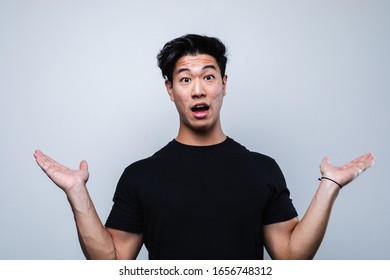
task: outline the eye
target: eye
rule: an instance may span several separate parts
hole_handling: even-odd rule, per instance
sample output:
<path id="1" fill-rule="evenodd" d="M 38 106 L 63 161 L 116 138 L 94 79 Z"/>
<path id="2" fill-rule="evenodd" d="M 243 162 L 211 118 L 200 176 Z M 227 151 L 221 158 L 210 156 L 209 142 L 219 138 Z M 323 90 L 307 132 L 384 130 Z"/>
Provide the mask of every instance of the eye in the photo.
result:
<path id="1" fill-rule="evenodd" d="M 186 83 L 190 82 L 190 78 L 185 77 L 180 80 L 180 81 L 184 83 Z"/>
<path id="2" fill-rule="evenodd" d="M 204 80 L 210 81 L 210 80 L 214 79 L 214 76 L 212 75 L 206 75 L 204 78 Z"/>

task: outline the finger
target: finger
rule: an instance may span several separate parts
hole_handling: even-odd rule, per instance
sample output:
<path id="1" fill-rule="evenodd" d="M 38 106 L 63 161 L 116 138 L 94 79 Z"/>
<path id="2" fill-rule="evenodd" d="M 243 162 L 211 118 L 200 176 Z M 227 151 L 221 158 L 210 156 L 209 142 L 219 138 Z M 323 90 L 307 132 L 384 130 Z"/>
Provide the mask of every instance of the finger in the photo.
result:
<path id="1" fill-rule="evenodd" d="M 375 162 L 375 158 L 374 154 L 370 152 L 371 153 L 367 153 L 365 159 L 365 161 L 368 167 L 371 167 Z"/>
<path id="2" fill-rule="evenodd" d="M 68 168 L 60 164 L 53 159 L 47 155 L 43 153 L 39 150 L 37 150 L 34 155 L 38 164 L 44 172 L 48 174 L 49 173 L 52 171 L 66 171 L 69 169 Z"/>
<path id="3" fill-rule="evenodd" d="M 326 155 L 322 160 L 321 165 L 326 164 L 328 164 L 330 162 L 328 157 Z"/>
<path id="4" fill-rule="evenodd" d="M 363 155 L 359 158 L 356 160 L 356 164 L 360 166 L 364 170 L 371 166 L 373 162 L 373 155 L 370 153 L 366 153 L 368 154 Z"/>
<path id="5" fill-rule="evenodd" d="M 322 167 L 327 167 L 332 164 L 331 163 L 331 162 L 328 156 L 325 156 L 322 161 L 320 165 L 320 169 Z"/>
<path id="6" fill-rule="evenodd" d="M 34 152 L 34 156 L 36 160 L 41 162 L 42 160 L 43 162 L 44 157 L 43 153 L 39 150 L 37 150 Z"/>
<path id="7" fill-rule="evenodd" d="M 53 166 L 54 164 L 52 159 L 46 155 L 39 151 L 39 152 L 36 153 L 36 160 L 37 162 L 40 166 L 42 168 L 45 170 L 47 170 L 49 166 Z"/>
<path id="8" fill-rule="evenodd" d="M 328 156 L 325 156 L 323 159 L 324 162 L 329 163 L 330 163 L 330 160 Z"/>
<path id="9" fill-rule="evenodd" d="M 88 164 L 86 160 L 82 160 L 80 163 L 80 168 L 79 166 L 80 170 L 88 170 Z"/>
<path id="10" fill-rule="evenodd" d="M 43 153 L 39 150 L 35 150 L 34 155 L 35 158 L 41 155 Z"/>
<path id="11" fill-rule="evenodd" d="M 344 168 L 348 168 L 353 167 L 358 168 L 362 170 L 360 173 L 373 165 L 375 157 L 374 156 L 372 153 L 368 153 L 363 155 L 344 165 Z"/>
<path id="12" fill-rule="evenodd" d="M 38 165 L 45 171 L 47 169 L 48 165 L 46 157 L 40 150 L 36 150 L 34 154 L 34 156 Z"/>
<path id="13" fill-rule="evenodd" d="M 368 153 L 363 155 L 348 163 L 341 167 L 344 170 L 348 169 L 352 171 L 353 173 L 354 178 L 358 177 L 361 173 L 365 172 L 368 168 L 372 166 L 374 159 L 374 157 L 372 153 Z"/>
<path id="14" fill-rule="evenodd" d="M 376 158 L 374 154 L 370 152 L 369 155 L 370 161 L 371 159 L 371 163 L 370 167 L 375 164 L 375 160 Z"/>
<path id="15" fill-rule="evenodd" d="M 372 153 L 366 153 L 362 158 L 360 162 L 360 167 L 362 168 L 362 172 L 366 170 L 371 167 L 374 163 L 375 157 Z"/>

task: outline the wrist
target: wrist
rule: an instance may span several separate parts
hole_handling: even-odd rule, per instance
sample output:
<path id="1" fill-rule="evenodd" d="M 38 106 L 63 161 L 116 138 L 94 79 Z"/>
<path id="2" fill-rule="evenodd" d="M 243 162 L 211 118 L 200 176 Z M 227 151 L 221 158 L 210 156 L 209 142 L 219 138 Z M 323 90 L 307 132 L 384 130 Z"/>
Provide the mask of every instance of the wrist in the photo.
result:
<path id="1" fill-rule="evenodd" d="M 324 181 L 323 180 L 329 181 L 335 184 L 340 188 L 338 189 L 342 189 L 343 186 L 338 182 L 335 180 L 331 178 L 326 176 L 323 176 L 317 179 L 320 181 Z"/>
<path id="2" fill-rule="evenodd" d="M 339 185 L 334 182 L 330 180 L 322 179 L 320 182 L 317 192 L 318 195 L 328 197 L 334 199 L 337 197 L 341 189 L 340 189 Z"/>
<path id="3" fill-rule="evenodd" d="M 65 192 L 68 200 L 73 210 L 79 212 L 83 212 L 87 211 L 90 207 L 91 203 L 90 202 L 90 197 L 85 183 L 81 183 L 72 187 L 72 188 Z"/>

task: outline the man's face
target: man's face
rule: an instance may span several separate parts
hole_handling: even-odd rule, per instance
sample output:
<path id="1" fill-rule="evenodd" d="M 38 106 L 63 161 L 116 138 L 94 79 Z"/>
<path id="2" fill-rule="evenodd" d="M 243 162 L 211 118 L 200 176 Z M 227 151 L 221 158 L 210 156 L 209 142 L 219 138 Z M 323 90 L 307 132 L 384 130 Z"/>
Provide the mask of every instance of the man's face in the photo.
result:
<path id="1" fill-rule="evenodd" d="M 179 113 L 181 128 L 205 132 L 216 127 L 216 125 L 220 125 L 220 121 L 219 117 L 223 99 L 226 93 L 226 88 L 227 76 L 222 77 L 219 67 L 214 57 L 206 54 L 201 54 L 197 55 L 187 55 L 180 58 L 177 62 L 173 74 L 172 83 L 167 80 L 165 84 L 171 100 L 174 102 Z"/>

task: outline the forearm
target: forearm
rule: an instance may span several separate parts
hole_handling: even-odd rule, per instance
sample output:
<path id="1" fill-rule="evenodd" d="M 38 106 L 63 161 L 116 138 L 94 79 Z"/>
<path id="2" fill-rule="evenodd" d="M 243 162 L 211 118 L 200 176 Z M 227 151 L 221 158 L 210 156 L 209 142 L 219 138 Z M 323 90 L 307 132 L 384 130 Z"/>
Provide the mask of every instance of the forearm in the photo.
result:
<path id="1" fill-rule="evenodd" d="M 300 222 L 295 227 L 291 235 L 289 246 L 289 258 L 294 259 L 313 259 L 322 241 L 325 234 L 333 205 L 336 198 L 339 192 L 339 187 L 335 184 L 327 180 L 322 180 L 319 186 L 307 211 Z"/>
<path id="2" fill-rule="evenodd" d="M 81 186 L 75 187 L 70 191 L 66 193 L 68 199 L 70 203 L 74 216 L 78 233 L 80 244 L 84 254 L 87 259 L 116 259 L 116 250 L 111 236 L 104 226 L 99 218 L 95 208 L 85 185 Z"/>
<path id="3" fill-rule="evenodd" d="M 330 163 L 328 157 L 324 158 L 320 166 L 321 174 L 323 179 L 320 184 L 308 209 L 300 222 L 297 218 L 286 221 L 267 225 L 263 227 L 264 232 L 265 246 L 273 259 L 313 259 L 324 237 L 334 202 L 337 197 L 341 187 L 343 187 L 351 182 L 374 163 L 374 157 L 372 153 L 367 153 L 340 167 L 336 167 Z"/>

